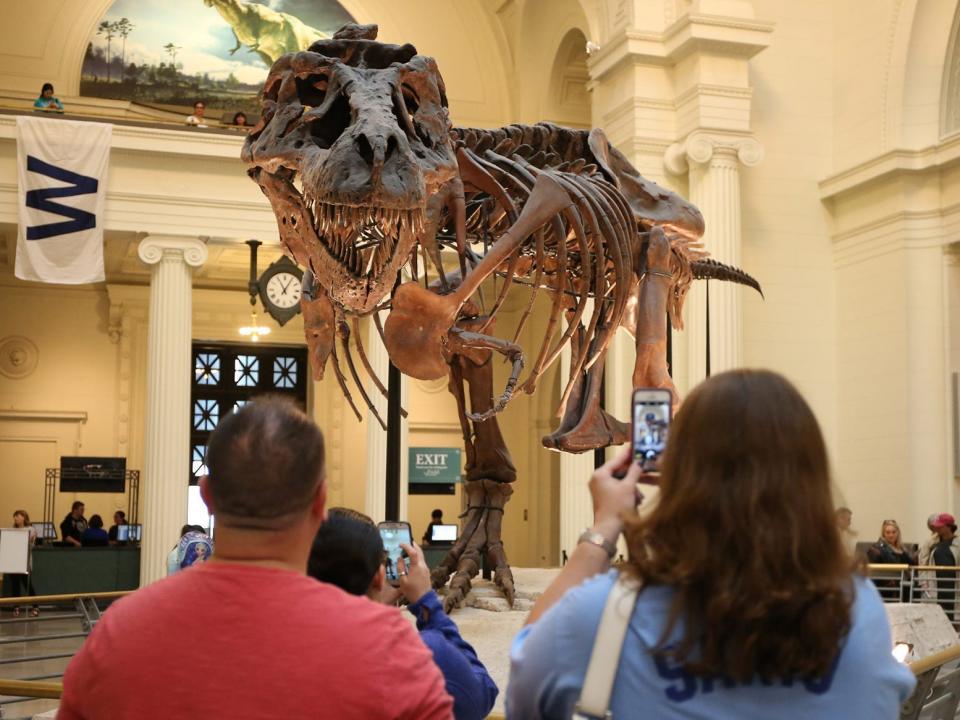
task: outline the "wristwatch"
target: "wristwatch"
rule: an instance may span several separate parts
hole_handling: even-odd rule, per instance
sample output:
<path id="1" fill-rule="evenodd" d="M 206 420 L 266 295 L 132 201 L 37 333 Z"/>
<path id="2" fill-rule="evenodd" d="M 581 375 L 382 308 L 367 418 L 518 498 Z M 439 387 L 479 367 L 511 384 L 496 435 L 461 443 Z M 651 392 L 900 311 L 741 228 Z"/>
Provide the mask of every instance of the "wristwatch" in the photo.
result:
<path id="1" fill-rule="evenodd" d="M 589 543 L 597 546 L 603 549 L 607 554 L 611 560 L 616 554 L 617 550 L 616 545 L 608 540 L 602 533 L 595 531 L 587 527 L 579 537 L 577 544 L 584 543 Z"/>

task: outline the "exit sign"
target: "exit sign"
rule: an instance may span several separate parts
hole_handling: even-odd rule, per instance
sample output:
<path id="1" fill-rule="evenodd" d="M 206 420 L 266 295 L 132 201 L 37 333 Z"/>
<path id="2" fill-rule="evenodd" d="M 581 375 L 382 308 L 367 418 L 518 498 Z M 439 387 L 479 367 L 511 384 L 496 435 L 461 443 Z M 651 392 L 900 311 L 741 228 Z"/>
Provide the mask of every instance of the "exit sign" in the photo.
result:
<path id="1" fill-rule="evenodd" d="M 461 475 L 461 448 L 415 447 L 409 447 L 409 483 L 436 483 L 447 484 L 459 482 Z"/>

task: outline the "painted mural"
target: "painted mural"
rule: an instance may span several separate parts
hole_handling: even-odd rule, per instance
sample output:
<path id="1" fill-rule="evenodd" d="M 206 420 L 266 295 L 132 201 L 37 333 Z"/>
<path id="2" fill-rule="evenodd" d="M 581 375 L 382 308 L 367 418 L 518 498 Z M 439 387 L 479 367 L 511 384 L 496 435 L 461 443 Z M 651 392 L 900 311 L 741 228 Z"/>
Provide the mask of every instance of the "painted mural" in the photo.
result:
<path id="1" fill-rule="evenodd" d="M 205 101 L 209 117 L 224 112 L 243 111 L 252 114 L 257 110 L 256 96 L 272 62 L 285 53 L 308 47 L 315 40 L 327 37 L 354 18 L 335 0 L 116 0 L 102 19 L 88 44 L 81 73 L 81 95 L 133 101 L 169 110 L 190 108 L 197 99 Z"/>

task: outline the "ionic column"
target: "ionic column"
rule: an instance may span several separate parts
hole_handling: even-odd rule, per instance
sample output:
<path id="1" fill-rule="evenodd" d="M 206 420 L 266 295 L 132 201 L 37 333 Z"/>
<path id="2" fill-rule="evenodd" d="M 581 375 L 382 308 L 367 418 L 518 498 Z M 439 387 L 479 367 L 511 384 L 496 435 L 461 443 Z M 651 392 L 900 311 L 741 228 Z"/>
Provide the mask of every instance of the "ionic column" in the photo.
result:
<path id="1" fill-rule="evenodd" d="M 364 512 L 376 522 L 385 520 L 386 500 L 387 433 L 382 427 L 369 409 L 366 416 L 368 453 L 364 503 Z M 389 366 L 389 356 L 372 317 L 369 321 L 365 348 L 371 367 L 384 386 L 388 386 Z M 401 417 L 400 479 L 399 519 L 406 519 L 408 503 L 408 449 L 409 443 L 408 420 Z M 387 400 L 370 380 L 366 389 L 377 411 L 383 419 L 387 420 Z M 403 408 L 408 407 L 408 383 L 406 377 L 401 375 L 400 403 Z M 382 311 L 380 320 L 385 321 L 388 312 Z"/>
<path id="2" fill-rule="evenodd" d="M 578 538 L 585 528 L 593 525 L 593 510 L 588 484 L 594 469 L 594 452 L 588 452 L 577 454 L 562 452 L 560 456 L 560 521 L 559 526 L 560 556 L 562 562 L 564 550 L 568 556 L 573 552 Z M 561 392 L 569 377 L 572 355 L 569 343 L 562 350 L 560 360 Z M 588 318 L 592 312 L 593 301 L 589 300 L 583 316 Z"/>
<path id="3" fill-rule="evenodd" d="M 669 146 L 665 156 L 665 164 L 668 171 L 678 175 L 689 171 L 689 198 L 701 211 L 705 219 L 704 245 L 713 258 L 726 264 L 741 267 L 741 207 L 739 169 L 741 164 L 748 167 L 758 164 L 763 156 L 763 147 L 750 136 L 712 134 L 696 130 L 683 141 Z M 713 374 L 742 366 L 742 327 L 740 289 L 735 283 L 715 282 L 709 285 L 710 370 Z M 700 281 L 694 283 L 685 304 L 688 356 L 688 383 L 691 388 L 706 377 L 706 285 Z"/>
<path id="4" fill-rule="evenodd" d="M 152 267 L 148 323 L 148 345 L 143 492 L 144 527 L 141 554 L 141 586 L 165 576 L 165 559 L 187 517 L 187 471 L 189 455 L 192 312 L 192 269 L 202 266 L 207 258 L 207 246 L 197 238 L 178 236 L 150 236 L 139 242 L 138 253 L 140 259 Z"/>

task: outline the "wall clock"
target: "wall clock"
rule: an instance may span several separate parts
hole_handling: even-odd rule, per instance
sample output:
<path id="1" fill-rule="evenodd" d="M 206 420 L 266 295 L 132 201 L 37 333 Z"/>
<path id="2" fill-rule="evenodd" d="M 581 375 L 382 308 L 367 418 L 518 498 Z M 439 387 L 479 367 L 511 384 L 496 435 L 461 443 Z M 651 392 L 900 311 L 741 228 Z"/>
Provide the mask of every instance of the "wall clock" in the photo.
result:
<path id="1" fill-rule="evenodd" d="M 282 326 L 300 312 L 300 302 L 302 290 L 302 281 L 303 271 L 292 261 L 284 255 L 268 267 L 260 276 L 257 282 L 258 292 L 266 312 Z"/>

